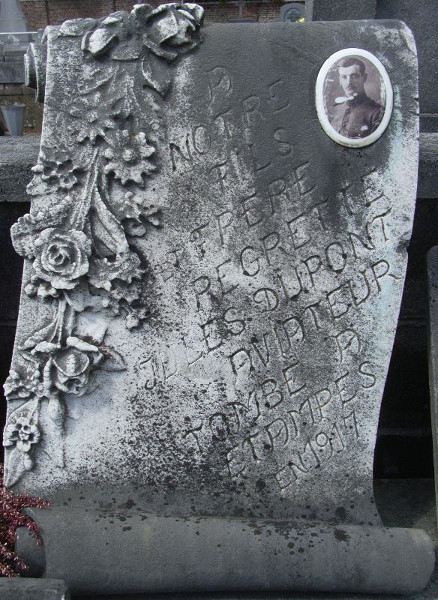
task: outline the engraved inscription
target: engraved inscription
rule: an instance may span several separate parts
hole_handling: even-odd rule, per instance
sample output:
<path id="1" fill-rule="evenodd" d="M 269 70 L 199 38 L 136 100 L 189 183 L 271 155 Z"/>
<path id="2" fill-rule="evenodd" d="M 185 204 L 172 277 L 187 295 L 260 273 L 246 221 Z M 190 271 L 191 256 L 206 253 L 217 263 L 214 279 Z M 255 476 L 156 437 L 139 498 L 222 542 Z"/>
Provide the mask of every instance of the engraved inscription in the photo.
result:
<path id="1" fill-rule="evenodd" d="M 212 444 L 223 445 L 226 473 L 233 479 L 254 468 L 268 469 L 275 485 L 283 491 L 304 477 L 311 478 L 336 457 L 366 443 L 367 435 L 360 430 L 367 403 L 382 375 L 379 363 L 375 364 L 369 341 L 371 330 L 363 323 L 365 311 L 371 310 L 402 276 L 391 262 L 391 253 L 384 253 L 395 241 L 391 238 L 393 211 L 381 185 L 382 170 L 365 166 L 329 192 L 319 184 L 315 164 L 299 150 L 288 122 L 289 99 L 283 79 L 261 83 L 259 89 L 239 99 L 232 73 L 220 65 L 205 73 L 207 116 L 170 140 L 169 151 L 174 172 L 193 167 L 202 158 L 212 202 L 206 218 L 199 218 L 189 237 L 181 261 L 181 272 L 191 264 L 185 257 L 195 253 L 203 260 L 188 287 L 188 302 L 197 317 L 181 368 L 196 373 L 206 361 L 226 360 L 226 390 L 218 408 L 201 415 L 184 433 L 195 455 L 208 454 Z M 187 360 L 190 343 L 195 350 L 196 362 Z M 259 130 L 263 132 L 264 144 L 260 144 Z"/>

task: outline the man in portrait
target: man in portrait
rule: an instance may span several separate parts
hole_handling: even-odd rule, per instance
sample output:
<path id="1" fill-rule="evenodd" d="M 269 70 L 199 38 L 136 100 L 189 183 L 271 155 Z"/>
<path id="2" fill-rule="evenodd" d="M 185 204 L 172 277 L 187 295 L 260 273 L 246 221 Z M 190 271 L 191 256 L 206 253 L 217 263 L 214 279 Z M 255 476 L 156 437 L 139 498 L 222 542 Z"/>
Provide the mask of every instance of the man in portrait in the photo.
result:
<path id="1" fill-rule="evenodd" d="M 339 62 L 338 68 L 339 82 L 344 92 L 345 96 L 336 99 L 334 108 L 330 111 L 331 115 L 330 122 L 334 129 L 340 134 L 349 138 L 363 138 L 368 136 L 376 130 L 382 120 L 384 108 L 368 96 L 365 91 L 365 83 L 368 77 L 364 62 L 358 58 L 351 56 L 343 59 Z"/>

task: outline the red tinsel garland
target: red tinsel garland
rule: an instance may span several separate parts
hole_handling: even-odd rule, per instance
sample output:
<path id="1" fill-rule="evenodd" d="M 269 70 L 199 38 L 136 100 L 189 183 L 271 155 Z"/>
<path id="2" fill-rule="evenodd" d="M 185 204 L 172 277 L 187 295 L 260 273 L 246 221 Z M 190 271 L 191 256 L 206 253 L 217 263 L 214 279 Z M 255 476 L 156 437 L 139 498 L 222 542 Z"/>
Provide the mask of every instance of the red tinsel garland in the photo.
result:
<path id="1" fill-rule="evenodd" d="M 26 494 L 18 495 L 9 490 L 4 487 L 3 478 L 3 465 L 0 464 L 0 577 L 14 577 L 19 576 L 18 570 L 25 570 L 28 568 L 14 551 L 16 529 L 20 527 L 26 527 L 32 534 L 37 544 L 41 546 L 42 542 L 38 526 L 30 517 L 23 513 L 23 509 L 32 507 L 43 508 L 50 506 L 51 502 L 37 498 L 34 498 Z"/>

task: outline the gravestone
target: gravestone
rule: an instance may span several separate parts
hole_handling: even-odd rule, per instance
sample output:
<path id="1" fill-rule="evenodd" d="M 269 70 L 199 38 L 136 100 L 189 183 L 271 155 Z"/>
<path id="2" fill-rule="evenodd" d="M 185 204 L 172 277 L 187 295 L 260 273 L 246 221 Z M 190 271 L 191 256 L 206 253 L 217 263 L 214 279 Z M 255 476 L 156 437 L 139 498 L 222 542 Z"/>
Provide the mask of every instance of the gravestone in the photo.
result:
<path id="1" fill-rule="evenodd" d="M 288 3 L 280 7 L 280 15 L 279 20 L 285 22 L 296 22 L 300 20 L 298 19 L 304 18 L 305 13 L 305 9 L 304 4 L 297 3 L 292 1 L 292 3 Z"/>
<path id="2" fill-rule="evenodd" d="M 201 30 L 202 8 L 192 4 L 169 4 L 154 10 L 143 4 L 100 20 L 83 19 L 48 28 L 40 45 L 30 46 L 26 77 L 46 103 L 40 153 L 31 184 L 32 210 L 11 229 L 15 248 L 26 260 L 13 365 L 5 387 L 10 405 L 4 436 L 7 486 L 55 500 L 52 509 L 31 512 L 42 528 L 43 552 L 19 535 L 18 549 L 36 575 L 65 580 L 74 592 L 93 593 L 270 589 L 409 593 L 425 587 L 434 565 L 432 543 L 422 531 L 383 527 L 374 503 L 372 485 L 373 456 L 380 406 L 401 298 L 414 210 L 418 159 L 417 73 L 415 44 L 409 30 L 400 22 L 233 25 L 212 25 Z M 327 61 L 342 49 L 371 57 L 389 77 L 384 86 L 384 115 L 374 131 L 331 133 L 314 88 L 338 83 L 331 70 L 318 86 Z M 355 115 L 354 94 L 341 105 Z"/>

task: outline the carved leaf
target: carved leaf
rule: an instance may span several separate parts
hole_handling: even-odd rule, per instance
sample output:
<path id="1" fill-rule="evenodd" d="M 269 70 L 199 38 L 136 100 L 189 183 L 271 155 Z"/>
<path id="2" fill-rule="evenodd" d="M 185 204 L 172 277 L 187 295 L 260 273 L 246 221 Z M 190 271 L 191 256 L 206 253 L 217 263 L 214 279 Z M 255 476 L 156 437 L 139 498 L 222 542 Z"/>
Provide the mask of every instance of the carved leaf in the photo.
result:
<path id="1" fill-rule="evenodd" d="M 65 414 L 65 408 L 63 404 L 58 396 L 51 396 L 48 403 L 47 408 L 47 412 L 52 422 L 56 424 L 59 428 L 63 428 L 64 424 Z"/>
<path id="2" fill-rule="evenodd" d="M 95 56 L 99 56 L 104 54 L 109 51 L 112 46 L 114 46 L 118 39 L 117 32 L 103 28 L 99 28 L 92 33 L 85 36 L 83 40 L 82 47 L 83 49 L 88 51 Z"/>
<path id="3" fill-rule="evenodd" d="M 75 335 L 82 338 L 90 340 L 95 345 L 100 347 L 101 343 L 103 342 L 110 320 L 108 316 L 101 312 L 95 313 L 87 311 L 81 315 L 81 317 L 76 324 L 75 331 Z M 101 296 L 98 297 L 102 300 Z"/>
<path id="4" fill-rule="evenodd" d="M 79 284 L 75 289 L 66 291 L 64 293 L 66 301 L 72 308 L 75 312 L 82 312 L 88 308 L 95 310 L 99 310 L 102 308 L 100 296 L 90 294 L 88 284 L 84 281 Z"/>
<path id="5" fill-rule="evenodd" d="M 120 61 L 128 61 L 137 59 L 142 55 L 143 47 L 141 39 L 132 38 L 118 46 L 116 50 L 112 54 L 112 59 Z"/>
<path id="6" fill-rule="evenodd" d="M 93 195 L 92 206 L 90 213 L 90 220 L 91 230 L 94 242 L 94 246 L 99 256 L 106 257 L 123 253 L 128 249 L 128 245 L 123 228 L 120 223 L 105 205 L 97 189 L 96 188 Z"/>
<path id="7" fill-rule="evenodd" d="M 7 462 L 5 468 L 5 487 L 9 488 L 16 484 L 28 470 L 24 463 L 24 455 L 16 447 L 8 451 Z"/>
<path id="8" fill-rule="evenodd" d="M 46 433 L 48 444 L 47 451 L 50 456 L 53 463 L 57 466 L 61 468 L 65 466 L 64 433 L 64 425 L 66 413 L 65 405 L 58 396 L 51 396 L 47 406 L 47 411 L 50 421 L 47 422 L 47 429 Z"/>
<path id="9" fill-rule="evenodd" d="M 145 81 L 144 85 L 153 89 L 159 93 L 163 98 L 169 90 L 171 82 L 171 73 L 162 62 L 153 54 L 149 52 L 142 64 L 142 73 Z"/>
<path id="10" fill-rule="evenodd" d="M 135 280 L 141 280 L 144 271 L 140 266 L 140 259 L 136 254 L 128 250 L 125 254 L 118 255 L 115 259 L 111 261 L 106 258 L 98 259 L 93 259 L 90 263 L 90 271 L 89 273 L 90 283 L 97 288 L 109 291 L 113 288 L 113 281 L 117 280 L 116 287 L 119 287 L 124 298 L 126 286 L 120 286 L 122 282 L 131 283 Z"/>
<path id="11" fill-rule="evenodd" d="M 135 114 L 136 102 L 137 102 L 133 91 L 130 86 L 120 83 L 120 88 L 123 89 L 123 95 L 115 100 L 114 105 L 114 114 L 118 115 L 121 119 L 128 119 L 134 112 Z"/>
<path id="12" fill-rule="evenodd" d="M 59 344 L 55 344 L 51 342 L 43 341 L 39 343 L 38 343 L 33 350 L 33 353 L 51 354 L 54 351 L 59 347 Z"/>
<path id="13" fill-rule="evenodd" d="M 78 82 L 78 92 L 81 97 L 95 92 L 109 83 L 116 73 L 116 69 L 111 69 L 111 65 L 107 63 L 103 76 L 100 64 L 96 67 L 92 64 L 90 65 L 84 65 L 84 70 L 82 73 L 83 80 Z"/>
<path id="14" fill-rule="evenodd" d="M 73 347 L 81 351 L 86 352 L 98 352 L 98 348 L 94 345 L 87 342 L 75 336 L 69 336 L 66 341 L 66 347 Z"/>
<path id="15" fill-rule="evenodd" d="M 24 417 L 31 420 L 35 420 L 38 409 L 38 400 L 30 400 L 13 411 L 8 415 L 8 419 L 6 425 L 10 422 L 17 419 L 17 418 Z"/>
<path id="16" fill-rule="evenodd" d="M 34 255 L 34 236 L 35 238 L 33 221 L 30 215 L 25 215 L 19 219 L 11 228 L 11 236 L 13 245 L 16 252 L 22 257 L 31 259 Z"/>
<path id="17" fill-rule="evenodd" d="M 101 366 L 102 370 L 109 372 L 114 372 L 126 370 L 126 363 L 123 357 L 113 348 L 106 346 L 100 346 L 100 350 L 105 358 Z"/>
<path id="18" fill-rule="evenodd" d="M 37 347 L 40 343 L 45 342 L 51 342 L 54 338 L 56 334 L 57 324 L 56 319 L 47 326 L 40 330 L 36 332 L 29 338 L 28 338 L 20 348 L 22 350 L 29 350 Z"/>
<path id="19" fill-rule="evenodd" d="M 98 22 L 94 19 L 88 18 L 83 19 L 74 19 L 65 21 L 61 26 L 59 30 L 59 35 L 64 36 L 72 36 L 74 37 L 81 36 L 86 33 L 92 29 L 96 26 Z"/>

